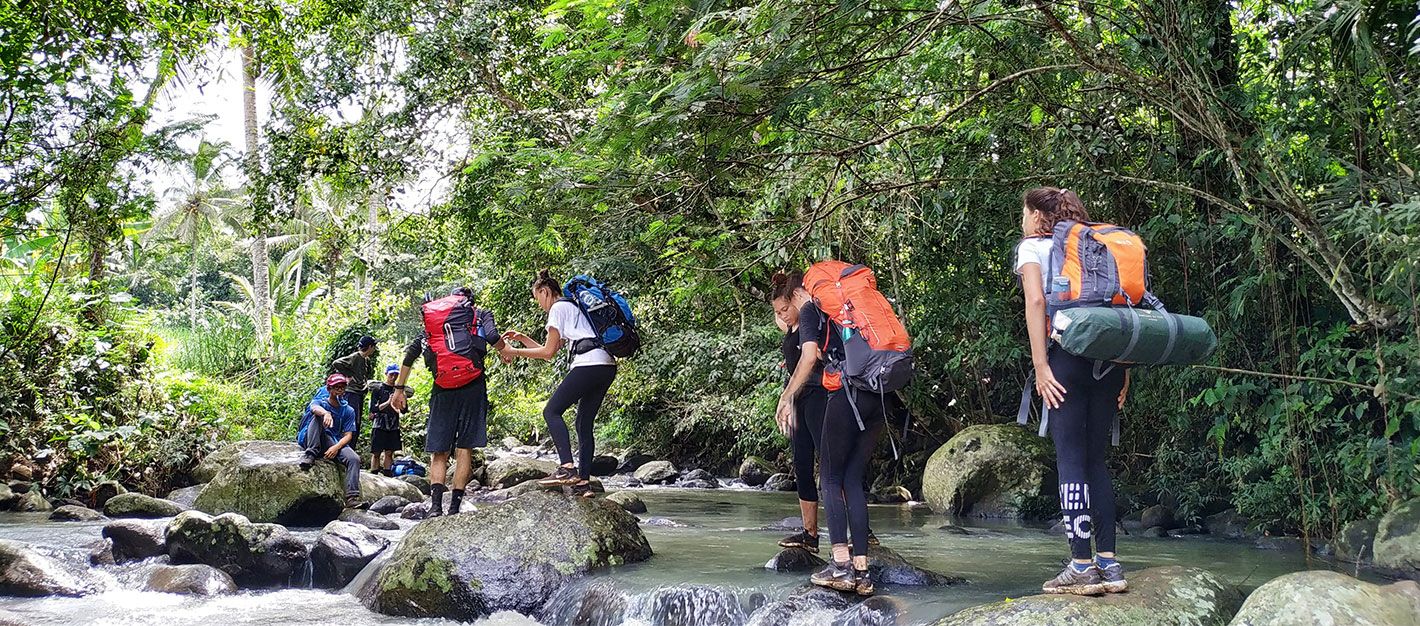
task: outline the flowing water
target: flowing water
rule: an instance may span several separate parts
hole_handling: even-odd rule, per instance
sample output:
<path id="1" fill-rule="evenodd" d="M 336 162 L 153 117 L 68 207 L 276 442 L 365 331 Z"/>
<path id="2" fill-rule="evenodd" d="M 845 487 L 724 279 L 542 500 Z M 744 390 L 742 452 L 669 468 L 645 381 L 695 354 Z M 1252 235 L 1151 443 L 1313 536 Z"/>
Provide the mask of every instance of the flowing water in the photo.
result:
<path id="1" fill-rule="evenodd" d="M 650 509 L 642 526 L 656 554 L 650 561 L 597 572 L 563 594 L 609 593 L 629 601 L 627 626 L 652 625 L 648 599 L 663 598 L 665 588 L 688 590 L 680 600 L 691 613 L 719 610 L 748 613 L 733 605 L 785 599 L 807 581 L 807 574 L 784 574 L 765 570 L 763 564 L 777 552 L 776 542 L 788 532 L 770 527 L 798 511 L 794 494 L 725 489 L 715 490 L 641 489 L 639 493 Z M 954 520 L 972 534 L 961 535 L 939 530 L 950 521 L 918 506 L 872 506 L 872 527 L 883 543 L 920 567 L 967 578 L 970 583 L 931 589 L 880 586 L 879 591 L 904 611 L 899 624 L 926 624 L 966 607 L 1034 593 L 1041 582 L 1058 571 L 1066 555 L 1064 538 L 1047 535 L 1037 526 L 975 520 Z M 301 589 L 242 593 L 228 597 L 200 598 L 139 591 L 150 563 L 96 568 L 105 591 L 83 598 L 0 598 L 0 617 L 7 613 L 27 624 L 112 626 L 185 624 L 298 625 L 451 624 L 447 620 L 396 618 L 372 613 L 348 593 Z M 1328 562 L 1305 558 L 1300 552 L 1255 549 L 1250 543 L 1199 539 L 1120 537 L 1120 559 L 1131 569 L 1174 564 L 1200 566 L 1247 590 L 1291 571 L 1331 567 Z M 84 559 L 83 546 L 99 539 L 102 523 L 51 523 L 40 514 L 0 514 L 0 537 L 52 549 L 58 557 Z M 516 614 L 499 614 L 478 623 L 482 626 L 517 626 L 536 623 Z M 831 615 L 796 615 L 794 624 L 828 623 Z M 312 542 L 319 529 L 297 529 L 300 537 Z"/>

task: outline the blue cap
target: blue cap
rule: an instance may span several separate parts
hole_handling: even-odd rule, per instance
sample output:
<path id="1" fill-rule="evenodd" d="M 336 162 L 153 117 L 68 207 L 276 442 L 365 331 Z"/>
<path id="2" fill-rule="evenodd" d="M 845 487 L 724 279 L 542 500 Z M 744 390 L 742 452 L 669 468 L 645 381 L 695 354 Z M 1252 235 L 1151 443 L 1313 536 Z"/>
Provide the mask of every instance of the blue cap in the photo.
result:
<path id="1" fill-rule="evenodd" d="M 390 364 L 385 368 L 385 372 L 387 375 L 392 374 L 397 374 L 400 370 L 400 366 L 397 364 Z"/>

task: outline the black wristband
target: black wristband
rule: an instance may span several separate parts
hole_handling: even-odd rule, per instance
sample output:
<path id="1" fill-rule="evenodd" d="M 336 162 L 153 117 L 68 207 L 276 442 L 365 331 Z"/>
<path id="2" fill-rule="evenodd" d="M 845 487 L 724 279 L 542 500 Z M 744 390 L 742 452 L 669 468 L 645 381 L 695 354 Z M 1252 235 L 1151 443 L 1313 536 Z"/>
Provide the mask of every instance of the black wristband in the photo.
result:
<path id="1" fill-rule="evenodd" d="M 407 387 L 407 385 L 390 385 L 391 388 L 397 390 L 405 390 Z"/>

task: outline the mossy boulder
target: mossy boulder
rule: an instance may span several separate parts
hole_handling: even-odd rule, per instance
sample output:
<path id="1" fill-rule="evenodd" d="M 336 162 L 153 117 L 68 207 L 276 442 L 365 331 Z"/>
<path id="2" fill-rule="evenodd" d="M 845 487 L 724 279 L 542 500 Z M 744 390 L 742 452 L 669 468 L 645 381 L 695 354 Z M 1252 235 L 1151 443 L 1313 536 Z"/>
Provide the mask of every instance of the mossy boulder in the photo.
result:
<path id="1" fill-rule="evenodd" d="M 1420 585 L 1410 581 L 1384 586 L 1367 583 L 1338 572 L 1319 570 L 1292 573 L 1269 581 L 1250 594 L 1230 626 L 1330 626 L 1340 624 L 1356 626 L 1387 626 L 1420 623 Z"/>
<path id="2" fill-rule="evenodd" d="M 503 489 L 521 484 L 531 480 L 544 478 L 556 471 L 559 465 L 555 461 L 517 456 L 506 456 L 493 461 L 487 465 L 486 476 L 488 485 L 495 489 Z"/>
<path id="3" fill-rule="evenodd" d="M 130 492 L 114 496 L 105 503 L 104 513 L 108 516 L 114 518 L 163 518 L 175 516 L 188 509 L 177 503 L 139 493 Z"/>
<path id="4" fill-rule="evenodd" d="M 55 595 L 76 597 L 84 595 L 93 589 L 82 571 L 36 551 L 23 543 L 7 540 L 0 540 L 0 596 L 38 597 Z"/>
<path id="5" fill-rule="evenodd" d="M 237 592 L 237 585 L 227 573 L 211 566 L 198 564 L 160 566 L 151 572 L 145 585 L 145 590 L 150 591 L 185 595 L 204 596 L 229 595 Z"/>
<path id="6" fill-rule="evenodd" d="M 1128 593 L 1089 597 L 1066 595 L 1036 595 L 972 607 L 937 622 L 936 626 L 1073 626 L 1079 624 L 1109 624 L 1113 626 L 1220 626 L 1227 623 L 1242 603 L 1242 594 L 1207 571 L 1177 566 L 1167 566 L 1140 570 L 1129 574 L 1130 589 Z M 1042 572 L 1042 580 L 1049 575 Z"/>
<path id="7" fill-rule="evenodd" d="M 1036 517 L 1043 511 L 1036 511 L 1055 493 L 1054 450 L 1047 440 L 1016 425 L 975 425 L 964 429 L 939 448 L 929 459 L 923 474 L 922 495 L 936 513 L 990 517 Z"/>
<path id="8" fill-rule="evenodd" d="M 207 564 L 228 573 L 239 586 L 261 588 L 280 587 L 289 584 L 292 574 L 303 568 L 309 549 L 283 526 L 269 523 L 254 523 L 239 514 L 227 513 L 213 517 L 199 511 L 187 511 L 172 519 L 168 525 L 166 535 L 168 553 L 173 564 Z"/>
<path id="9" fill-rule="evenodd" d="M 429 495 L 431 488 L 431 482 L 427 477 L 418 475 L 407 474 L 396 477 L 396 479 L 415 487 L 422 495 Z"/>
<path id="10" fill-rule="evenodd" d="M 85 507 L 70 505 L 63 505 L 53 510 L 49 516 L 49 521 L 72 522 L 76 522 L 99 521 L 104 519 L 103 515 L 97 511 Z"/>
<path id="11" fill-rule="evenodd" d="M 388 477 L 367 472 L 361 472 L 359 484 L 361 498 L 367 502 L 374 502 L 389 496 L 399 496 L 411 501 L 417 501 L 423 498 L 422 492 L 414 485 L 396 478 Z"/>
<path id="12" fill-rule="evenodd" d="M 630 491 L 617 491 L 606 496 L 606 499 L 619 505 L 628 512 L 635 514 L 643 514 L 647 512 L 648 508 L 638 494 Z"/>
<path id="13" fill-rule="evenodd" d="M 235 464 L 246 449 L 251 446 L 261 447 L 272 442 L 257 440 L 242 440 L 227 445 L 207 455 L 189 474 L 192 479 L 198 483 L 210 482 L 222 470 L 231 465 Z M 298 445 L 292 442 L 291 445 Z"/>
<path id="14" fill-rule="evenodd" d="M 1375 565 L 1397 576 L 1420 580 L 1420 497 L 1397 504 L 1380 520 L 1373 545 L 1374 559 Z"/>
<path id="15" fill-rule="evenodd" d="M 748 456 L 741 464 L 737 475 L 746 485 L 757 487 L 764 485 L 775 472 L 774 467 L 762 458 L 754 456 Z"/>
<path id="16" fill-rule="evenodd" d="M 55 507 L 37 490 L 32 490 L 19 494 L 12 506 L 14 511 L 21 512 L 49 512 Z"/>
<path id="17" fill-rule="evenodd" d="M 424 521 L 403 538 L 367 593 L 362 591 L 361 598 L 371 609 L 384 614 L 413 617 L 440 617 L 469 621 L 503 609 L 535 615 L 555 592 L 572 579 L 592 569 L 646 560 L 652 552 L 634 517 L 614 503 L 601 499 L 571 498 L 558 494 L 537 491 L 467 514 L 440 517 Z"/>
<path id="18" fill-rule="evenodd" d="M 1357 520 L 1344 525 L 1334 540 L 1333 550 L 1336 558 L 1343 561 L 1366 563 L 1371 561 L 1374 541 L 1380 523 L 1376 520 Z"/>
<path id="19" fill-rule="evenodd" d="M 11 509 L 20 496 L 12 490 L 8 484 L 0 483 L 0 511 Z"/>
<path id="20" fill-rule="evenodd" d="M 344 469 L 335 461 L 320 459 L 308 471 L 299 468 L 304 452 L 295 442 L 263 441 L 244 441 L 225 447 L 204 460 L 204 466 L 215 456 L 222 460 L 221 467 L 196 497 L 193 508 L 211 514 L 236 513 L 256 523 L 277 523 L 302 526 L 319 526 L 335 519 L 344 507 Z"/>

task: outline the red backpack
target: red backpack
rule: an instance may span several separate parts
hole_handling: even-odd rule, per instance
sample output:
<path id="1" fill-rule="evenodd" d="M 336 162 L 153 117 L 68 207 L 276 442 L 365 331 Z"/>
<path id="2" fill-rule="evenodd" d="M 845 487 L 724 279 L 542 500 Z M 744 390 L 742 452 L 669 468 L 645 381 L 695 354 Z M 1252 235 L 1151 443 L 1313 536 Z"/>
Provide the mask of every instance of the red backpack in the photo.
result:
<path id="1" fill-rule="evenodd" d="M 805 273 L 804 286 L 820 310 L 833 320 L 828 332 L 842 332 L 844 351 L 841 362 L 826 362 L 823 385 L 830 390 L 840 389 L 845 383 L 854 388 L 880 394 L 896 391 L 906 386 L 913 376 L 911 339 L 890 304 L 877 288 L 874 273 L 865 266 L 830 260 L 815 264 Z"/>
<path id="2" fill-rule="evenodd" d="M 435 356 L 434 382 L 442 389 L 460 388 L 477 379 L 483 372 L 482 368 L 476 365 L 486 354 L 488 344 L 479 334 L 477 310 L 469 298 L 460 293 L 424 303 L 422 311 L 427 343 Z"/>

